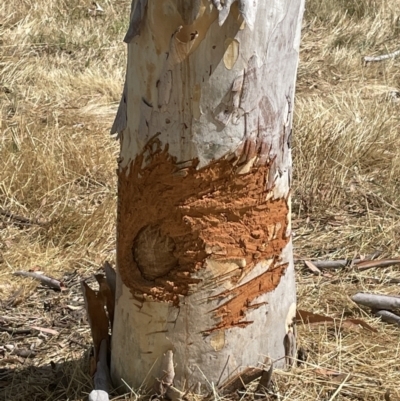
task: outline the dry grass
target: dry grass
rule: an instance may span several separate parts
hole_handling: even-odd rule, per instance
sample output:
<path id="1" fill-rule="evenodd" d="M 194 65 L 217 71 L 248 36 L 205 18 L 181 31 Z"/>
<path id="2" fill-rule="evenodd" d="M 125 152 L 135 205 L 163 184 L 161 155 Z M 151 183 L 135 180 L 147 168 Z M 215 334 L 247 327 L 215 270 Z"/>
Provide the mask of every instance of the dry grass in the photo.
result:
<path id="1" fill-rule="evenodd" d="M 125 65 L 125 46 L 121 43 L 129 13 L 130 1 L 103 0 L 104 15 L 95 17 L 87 13 L 92 2 L 81 0 L 9 0 L 0 3 L 0 208 L 42 223 L 21 228 L 2 216 L 0 226 L 0 294 L 6 315 L 14 314 L 23 323 L 29 320 L 61 331 L 57 339 L 46 335 L 38 344 L 34 335 L 28 343 L 43 356 L 0 366 L 0 398 L 10 400 L 82 400 L 91 386 L 83 353 L 90 343 L 87 327 L 79 316 L 72 315 L 65 306 L 82 302 L 78 289 L 61 295 L 39 289 L 28 280 L 12 276 L 12 271 L 36 268 L 60 278 L 75 274 L 80 277 L 92 274 L 104 259 L 114 260 L 116 191 L 115 174 L 117 143 L 109 137 L 109 129 L 120 97 Z M 333 258 L 381 250 L 385 256 L 397 255 L 400 229 L 400 134 L 400 105 L 392 95 L 400 88 L 400 59 L 364 66 L 361 61 L 362 56 L 397 50 L 400 27 L 400 6 L 396 0 L 308 0 L 305 18 L 295 113 L 294 146 L 295 167 L 293 216 L 297 258 Z M 360 290 L 396 294 L 399 287 L 385 283 L 386 278 L 399 276 L 395 268 L 367 271 L 359 275 L 349 270 L 338 274 L 335 280 L 312 276 L 298 265 L 298 293 L 300 308 L 340 317 L 362 317 L 377 329 L 377 333 L 321 326 L 300 328 L 300 343 L 308 352 L 307 364 L 288 372 L 276 372 L 276 389 L 281 400 L 382 400 L 387 390 L 392 392 L 391 400 L 400 399 L 398 357 L 400 343 L 398 329 L 381 323 L 354 305 L 348 296 Z M 26 338 L 15 339 L 8 333 L 0 333 L 0 344 L 17 343 L 26 346 Z M 328 368 L 344 374 L 336 377 L 320 375 L 316 368 Z M 59 325 L 66 315 L 75 326 L 74 332 Z M 43 301 L 63 307 L 43 311 Z M 369 277 L 379 277 L 384 284 L 370 284 Z M 10 379 L 14 367 L 17 373 Z"/>

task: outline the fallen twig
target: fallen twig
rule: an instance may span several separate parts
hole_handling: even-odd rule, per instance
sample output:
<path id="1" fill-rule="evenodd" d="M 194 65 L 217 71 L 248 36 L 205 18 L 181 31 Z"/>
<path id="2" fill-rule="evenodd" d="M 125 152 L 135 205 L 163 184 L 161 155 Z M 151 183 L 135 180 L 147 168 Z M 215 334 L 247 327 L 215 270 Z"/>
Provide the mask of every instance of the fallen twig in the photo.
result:
<path id="1" fill-rule="evenodd" d="M 361 257 L 357 258 L 349 259 L 327 260 L 311 260 L 313 261 L 304 260 L 303 259 L 304 263 L 310 262 L 318 269 L 336 269 L 348 267 L 352 265 L 357 265 L 364 262 L 371 261 L 381 254 L 381 251 L 377 251 L 372 254 L 366 256 L 362 258 Z M 299 261 L 301 260 L 296 260 Z"/>
<path id="2" fill-rule="evenodd" d="M 359 262 L 361 263 L 357 263 L 357 269 L 361 271 L 362 271 L 376 267 L 386 267 L 394 265 L 400 264 L 400 259 L 384 259 L 384 260 L 364 261 Z"/>
<path id="3" fill-rule="evenodd" d="M 0 331 L 7 332 L 11 334 L 30 334 L 32 333 L 32 329 L 24 328 L 12 328 L 0 326 Z"/>
<path id="4" fill-rule="evenodd" d="M 35 326 L 31 326 L 32 329 L 45 333 L 58 336 L 59 334 L 59 332 L 55 330 L 48 328 L 41 327 Z"/>
<path id="5" fill-rule="evenodd" d="M 376 283 L 380 284 L 384 283 L 391 284 L 398 284 L 400 283 L 400 279 L 394 278 L 381 279 L 375 278 L 367 278 L 366 277 L 365 282 L 370 283 Z"/>
<path id="6" fill-rule="evenodd" d="M 66 288 L 65 284 L 62 282 L 53 278 L 34 272 L 17 271 L 13 273 L 15 274 L 13 275 L 33 278 L 39 280 L 42 284 L 46 285 L 51 288 L 55 289 L 59 291 L 65 290 Z"/>
<path id="7" fill-rule="evenodd" d="M 356 293 L 351 299 L 358 304 L 369 307 L 374 310 L 391 310 L 400 308 L 400 297 L 381 295 L 372 294 L 364 293 Z"/>
<path id="8" fill-rule="evenodd" d="M 343 387 L 349 378 L 350 376 L 350 372 L 344 379 L 336 390 L 332 395 L 329 400 L 330 401 L 334 400 L 336 397 L 341 391 Z"/>
<path id="9" fill-rule="evenodd" d="M 389 311 L 385 310 L 378 310 L 380 311 L 375 311 L 375 316 L 377 316 L 381 318 L 381 320 L 385 322 L 390 323 L 396 324 L 400 326 L 400 316 L 397 315 Z"/>
<path id="10" fill-rule="evenodd" d="M 43 225 L 43 223 L 37 220 L 28 218 L 14 214 L 9 211 L 2 209 L 0 209 L 0 214 L 8 219 L 9 220 L 4 222 L 6 223 L 13 224 L 20 226 L 22 226 Z"/>
<path id="11" fill-rule="evenodd" d="M 400 54 L 400 49 L 395 51 L 394 52 L 383 55 L 377 56 L 364 56 L 364 62 L 368 63 L 369 62 L 378 62 L 390 59 L 393 59 L 399 56 Z"/>
<path id="12" fill-rule="evenodd" d="M 351 264 L 355 264 L 361 262 L 361 259 L 342 259 L 338 260 L 315 260 L 311 262 L 319 269 L 325 269 L 323 268 L 330 269 L 337 269 L 347 267 L 351 265 Z"/>
<path id="13" fill-rule="evenodd" d="M 11 353 L 11 355 L 14 355 L 25 358 L 33 358 L 37 355 L 36 351 L 31 350 L 27 349 L 14 349 Z"/>
<path id="14" fill-rule="evenodd" d="M 308 261 L 307 260 L 303 262 L 305 263 L 305 264 L 309 269 L 312 272 L 316 275 L 321 275 L 322 273 L 315 264 L 314 262 Z"/>

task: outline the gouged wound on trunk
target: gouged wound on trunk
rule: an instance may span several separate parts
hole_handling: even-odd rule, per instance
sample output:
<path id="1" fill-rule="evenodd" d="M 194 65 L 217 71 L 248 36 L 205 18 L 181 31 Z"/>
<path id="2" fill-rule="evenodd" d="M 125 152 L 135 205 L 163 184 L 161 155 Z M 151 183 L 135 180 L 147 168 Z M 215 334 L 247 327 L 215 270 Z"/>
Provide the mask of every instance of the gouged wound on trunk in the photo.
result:
<path id="1" fill-rule="evenodd" d="M 178 164 L 156 137 L 132 162 L 130 166 L 119 170 L 118 175 L 118 267 L 123 282 L 138 300 L 149 298 L 179 305 L 179 296 L 186 296 L 197 289 L 204 280 L 202 269 L 207 269 L 207 261 L 215 261 L 216 265 L 235 262 L 240 274 L 226 274 L 214 270 L 213 275 L 230 281 L 235 287 L 230 294 L 238 294 L 225 304 L 225 309 L 231 311 L 232 318 L 223 317 L 220 323 L 226 326 L 238 324 L 243 302 L 250 307 L 250 302 L 263 293 L 272 291 L 278 284 L 285 267 L 274 267 L 241 287 L 240 282 L 260 260 L 276 259 L 290 239 L 286 235 L 288 208 L 286 199 L 266 199 L 269 192 L 266 187 L 269 171 L 269 165 L 254 167 L 246 174 L 238 174 L 234 161 L 229 157 L 218 160 L 201 169 L 197 169 L 197 160 Z M 221 318 L 223 311 L 215 311 L 216 317 Z M 221 281 L 216 279 L 215 285 L 216 289 Z M 183 168 L 186 174 L 177 174 Z"/>
<path id="2" fill-rule="evenodd" d="M 232 290 L 225 291 L 217 296 L 221 298 L 230 298 L 230 299 L 212 311 L 217 321 L 219 321 L 216 326 L 204 332 L 206 335 L 217 330 L 226 329 L 237 326 L 242 327 L 252 323 L 252 321 L 245 320 L 246 312 L 250 309 L 255 309 L 266 304 L 265 302 L 253 303 L 258 297 L 275 289 L 278 285 L 282 276 L 285 272 L 288 265 L 284 264 L 276 266 L 273 264 L 268 270 L 244 284 L 237 287 Z"/>

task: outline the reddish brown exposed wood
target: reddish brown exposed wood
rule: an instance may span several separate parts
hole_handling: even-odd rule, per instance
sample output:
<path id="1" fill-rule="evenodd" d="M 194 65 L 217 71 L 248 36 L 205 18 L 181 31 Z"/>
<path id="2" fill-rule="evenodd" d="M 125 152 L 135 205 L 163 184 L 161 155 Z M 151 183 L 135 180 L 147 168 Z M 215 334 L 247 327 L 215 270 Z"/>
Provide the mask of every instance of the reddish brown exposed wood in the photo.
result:
<path id="1" fill-rule="evenodd" d="M 247 310 L 256 307 L 263 305 L 264 304 L 252 304 L 253 301 L 263 294 L 272 291 L 279 284 L 281 277 L 284 273 L 287 267 L 287 264 L 276 266 L 272 265 L 267 271 L 244 284 L 231 291 L 226 291 L 218 295 L 218 297 L 230 299 L 213 311 L 216 318 L 221 320 L 216 326 L 209 330 L 209 332 L 221 329 L 225 329 L 236 326 L 245 326 L 253 322 L 244 320 Z"/>
<path id="2" fill-rule="evenodd" d="M 286 235 L 288 208 L 286 199 L 267 199 L 269 192 L 266 187 L 269 173 L 268 166 L 253 167 L 248 174 L 238 174 L 235 160 L 220 159 L 197 171 L 195 160 L 180 165 L 169 155 L 167 147 L 163 148 L 156 138 L 146 147 L 145 152 L 138 156 L 131 165 L 129 172 L 125 169 L 119 173 L 118 266 L 124 284 L 130 288 L 135 297 L 149 296 L 159 300 L 179 303 L 178 295 L 187 295 L 191 285 L 199 281 L 192 274 L 203 268 L 207 259 L 217 260 L 221 263 L 239 259 L 238 269 L 242 272 L 230 279 L 234 282 L 246 275 L 259 260 L 274 259 L 290 240 Z M 266 275 L 271 275 L 270 284 L 262 286 L 262 291 L 256 291 L 257 296 L 274 289 L 278 284 L 284 268 L 279 269 Z M 161 252 L 165 258 L 154 258 Z"/>

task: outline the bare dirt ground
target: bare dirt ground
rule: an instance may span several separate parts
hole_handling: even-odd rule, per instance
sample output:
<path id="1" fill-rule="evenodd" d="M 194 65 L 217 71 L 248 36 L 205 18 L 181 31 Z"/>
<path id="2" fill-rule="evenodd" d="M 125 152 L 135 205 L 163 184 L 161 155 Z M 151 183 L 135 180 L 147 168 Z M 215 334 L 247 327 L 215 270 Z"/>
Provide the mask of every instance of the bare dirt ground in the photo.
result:
<path id="1" fill-rule="evenodd" d="M 8 0 L 0 4 L 0 398 L 8 401 L 37 400 L 84 400 L 91 389 L 88 362 L 91 341 L 80 289 L 80 279 L 92 277 L 104 260 L 115 261 L 116 163 L 118 144 L 108 133 L 121 95 L 126 59 L 123 41 L 131 2 L 119 0 L 100 2 L 105 12 L 97 15 L 90 11 L 91 2 L 82 0 Z M 303 266 L 303 259 L 338 259 L 381 251 L 380 258 L 399 256 L 400 216 L 400 58 L 366 65 L 362 61 L 363 55 L 378 55 L 397 50 L 400 27 L 400 4 L 395 0 L 308 0 L 306 6 L 295 109 L 294 144 L 293 220 L 299 308 L 337 318 L 337 325 L 298 325 L 299 345 L 307 354 L 306 362 L 290 371 L 275 371 L 274 392 L 268 399 L 294 400 L 400 400 L 399 328 L 382 322 L 352 302 L 350 297 L 359 291 L 397 295 L 400 288 L 389 280 L 400 277 L 397 267 L 377 268 L 361 272 L 351 267 L 316 276 Z M 41 271 L 64 282 L 68 290 L 59 292 L 47 288 L 30 279 L 12 275 L 19 270 Z M 376 331 L 340 324 L 346 318 L 361 318 Z M 251 399 L 254 386 L 250 386 L 242 398 Z"/>

